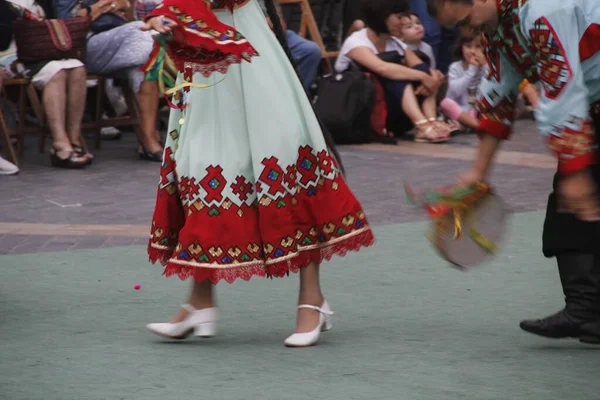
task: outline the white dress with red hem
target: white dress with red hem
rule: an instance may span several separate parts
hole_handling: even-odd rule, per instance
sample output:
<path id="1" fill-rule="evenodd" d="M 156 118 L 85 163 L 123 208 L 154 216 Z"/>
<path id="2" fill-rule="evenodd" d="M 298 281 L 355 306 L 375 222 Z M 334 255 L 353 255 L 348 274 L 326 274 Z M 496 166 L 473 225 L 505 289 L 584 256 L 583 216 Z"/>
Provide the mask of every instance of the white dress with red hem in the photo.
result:
<path id="1" fill-rule="evenodd" d="M 175 96 L 174 103 L 183 106 L 171 114 L 148 251 L 152 262 L 161 261 L 165 266 L 165 275 L 202 280 L 234 282 L 238 277 L 247 280 L 254 276 L 282 277 L 307 265 L 373 244 L 374 238 L 364 212 L 342 177 L 338 166 L 328 151 L 320 128 L 303 87 L 276 38 L 268 27 L 259 5 L 253 0 L 213 0 L 212 8 L 220 23 L 232 29 L 227 35 L 241 43 L 247 39 L 246 53 L 253 57 L 229 58 L 228 50 L 217 51 L 214 65 L 219 66 L 206 75 L 211 66 L 209 57 L 202 63 L 185 61 L 176 83 L 192 82 L 209 88 L 188 87 L 186 94 Z M 234 60 L 223 69 L 223 60 Z M 176 4 L 167 0 L 164 7 Z"/>

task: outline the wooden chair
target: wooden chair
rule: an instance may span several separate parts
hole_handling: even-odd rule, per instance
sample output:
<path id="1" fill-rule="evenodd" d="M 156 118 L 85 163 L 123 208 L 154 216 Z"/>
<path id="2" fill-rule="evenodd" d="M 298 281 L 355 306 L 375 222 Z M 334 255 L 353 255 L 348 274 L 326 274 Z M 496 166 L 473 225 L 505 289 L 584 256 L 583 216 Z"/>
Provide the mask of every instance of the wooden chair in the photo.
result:
<path id="1" fill-rule="evenodd" d="M 323 41 L 317 24 L 315 18 L 308 0 L 279 0 L 280 5 L 299 4 L 302 12 L 299 30 L 298 34 L 305 39 L 308 34 L 313 42 L 317 44 L 321 50 L 323 59 L 329 72 L 333 71 L 331 60 L 339 55 L 339 51 L 328 51 L 325 46 Z"/>
<path id="2" fill-rule="evenodd" d="M 140 123 L 140 114 L 138 102 L 135 94 L 130 88 L 127 83 L 121 86 L 128 110 L 128 115 L 110 118 L 103 118 L 105 107 L 105 94 L 106 96 L 105 86 L 106 80 L 111 78 L 110 77 L 94 75 L 88 75 L 88 80 L 97 80 L 97 85 L 95 115 L 93 122 L 83 124 L 82 130 L 92 130 L 95 134 L 95 146 L 98 150 L 101 146 L 101 129 L 110 126 L 118 127 L 125 126 L 133 126 L 137 135 Z"/>
<path id="3" fill-rule="evenodd" d="M 47 128 L 45 122 L 45 116 L 42 105 L 36 90 L 28 80 L 20 78 L 13 78 L 4 81 L 2 90 L 4 91 L 8 88 L 15 88 L 18 92 L 18 116 L 17 129 L 9 129 L 2 111 L 0 111 L 0 134 L 2 135 L 4 146 L 7 151 L 9 159 L 16 165 L 18 165 L 18 159 L 17 155 L 22 156 L 24 153 L 24 138 L 26 134 L 34 133 L 38 133 L 43 136 Z M 29 109 L 31 109 L 38 121 L 38 125 L 26 125 L 26 114 Z M 17 141 L 17 151 L 15 151 L 12 142 L 15 137 Z"/>

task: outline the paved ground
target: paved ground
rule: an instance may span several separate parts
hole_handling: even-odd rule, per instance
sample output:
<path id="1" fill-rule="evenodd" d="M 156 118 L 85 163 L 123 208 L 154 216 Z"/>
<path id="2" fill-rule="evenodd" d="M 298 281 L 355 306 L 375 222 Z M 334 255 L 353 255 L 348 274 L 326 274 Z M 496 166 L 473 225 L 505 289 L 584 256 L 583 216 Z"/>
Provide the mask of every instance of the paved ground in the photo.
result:
<path id="1" fill-rule="evenodd" d="M 148 266 L 144 249 L 158 178 L 158 165 L 135 159 L 135 141 L 129 136 L 118 142 L 104 142 L 93 166 L 81 172 L 50 169 L 48 156 L 35 154 L 36 142 L 30 140 L 20 176 L 0 178 L 0 400 L 177 399 L 203 397 L 214 399 L 476 399 L 561 399 L 597 400 L 600 389 L 598 349 L 573 342 L 549 342 L 521 333 L 516 326 L 520 318 L 547 314 L 561 306 L 561 296 L 553 262 L 540 257 L 540 234 L 544 207 L 555 165 L 528 121 L 519 121 L 516 139 L 506 144 L 494 172 L 496 185 L 518 217 L 512 219 L 510 240 L 496 261 L 470 273 L 456 272 L 437 258 L 424 239 L 424 216 L 405 204 L 402 186 L 405 180 L 420 188 L 445 184 L 468 166 L 475 137 L 460 136 L 450 145 L 419 145 L 404 141 L 395 146 L 373 145 L 341 148 L 351 187 L 362 202 L 376 231 L 377 246 L 333 262 L 324 269 L 324 286 L 336 312 L 336 327 L 316 348 L 292 352 L 280 344 L 293 327 L 295 279 L 271 281 L 261 279 L 221 286 L 222 336 L 210 342 L 193 341 L 171 344 L 157 340 L 143 331 L 145 323 L 166 318 L 181 301 L 185 284 L 160 276 L 160 267 Z M 131 289 L 136 282 L 142 284 L 141 292 Z"/>
<path id="2" fill-rule="evenodd" d="M 42 252 L 140 244 L 145 242 L 146 233 L 132 237 L 110 234 L 112 224 L 128 224 L 140 227 L 149 225 L 154 204 L 159 168 L 157 164 L 137 159 L 135 142 L 130 134 L 120 141 L 102 142 L 103 148 L 95 153 L 95 164 L 86 169 L 78 171 L 59 170 L 49 167 L 48 154 L 37 154 L 35 141 L 30 139 L 20 175 L 2 178 L 0 197 L 0 254 Z M 404 202 L 403 183 L 407 181 L 415 186 L 433 186 L 446 184 L 469 165 L 476 137 L 471 135 L 456 137 L 451 145 L 425 145 L 401 141 L 397 146 L 373 145 L 341 148 L 351 187 L 366 209 L 372 224 L 397 223 L 418 220 L 424 217 Z M 530 121 L 522 121 L 514 140 L 507 143 L 494 173 L 498 187 L 515 212 L 539 210 L 543 208 L 550 185 L 555 162 L 546 152 Z M 101 236 L 73 234 L 58 228 L 65 224 L 98 224 L 107 226 Z M 55 233 L 40 229 L 40 225 L 14 225 L 14 224 L 56 224 Z"/>

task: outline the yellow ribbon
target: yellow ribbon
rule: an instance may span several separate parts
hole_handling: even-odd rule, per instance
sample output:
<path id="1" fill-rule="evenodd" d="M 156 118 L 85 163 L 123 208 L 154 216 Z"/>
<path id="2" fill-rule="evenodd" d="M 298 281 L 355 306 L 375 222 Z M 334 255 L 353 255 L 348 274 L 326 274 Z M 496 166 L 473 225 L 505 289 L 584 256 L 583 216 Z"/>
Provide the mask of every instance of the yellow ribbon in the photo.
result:
<path id="1" fill-rule="evenodd" d="M 209 88 L 215 86 L 219 84 L 224 81 L 227 75 L 225 75 L 222 79 L 217 82 L 213 84 L 208 85 L 206 84 L 200 84 L 189 82 L 185 82 L 170 89 L 166 91 L 164 91 L 165 95 L 169 95 L 174 93 L 184 88 L 189 87 L 204 89 Z"/>
<path id="2" fill-rule="evenodd" d="M 452 207 L 454 227 L 454 240 L 461 240 L 463 233 L 463 225 L 462 220 L 465 219 L 468 235 L 482 248 L 490 253 L 495 253 L 499 250 L 496 244 L 488 239 L 472 226 L 472 214 L 467 212 L 467 206 L 464 204 L 463 204 Z M 438 234 L 445 231 L 444 227 L 447 220 L 441 216 L 436 223 L 436 229 Z"/>

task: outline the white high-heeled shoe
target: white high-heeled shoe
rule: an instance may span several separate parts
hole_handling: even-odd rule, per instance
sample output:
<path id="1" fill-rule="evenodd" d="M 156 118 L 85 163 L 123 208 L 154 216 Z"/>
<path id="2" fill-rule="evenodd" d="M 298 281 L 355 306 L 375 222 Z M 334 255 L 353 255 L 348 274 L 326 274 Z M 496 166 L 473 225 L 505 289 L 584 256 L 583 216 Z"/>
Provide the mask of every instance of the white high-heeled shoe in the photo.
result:
<path id="1" fill-rule="evenodd" d="M 289 347 L 304 347 L 311 346 L 318 342 L 321 332 L 327 331 L 332 328 L 332 315 L 334 314 L 326 300 L 325 300 L 321 307 L 305 304 L 297 306 L 299 310 L 305 308 L 315 310 L 319 312 L 319 323 L 315 329 L 309 332 L 303 333 L 295 333 L 288 337 L 284 342 L 285 345 Z"/>
<path id="2" fill-rule="evenodd" d="M 197 310 L 189 304 L 185 304 L 181 307 L 189 312 L 188 316 L 182 321 L 178 323 L 151 323 L 145 327 L 150 331 L 164 337 L 174 339 L 182 339 L 186 338 L 193 333 L 196 337 L 209 338 L 216 335 L 217 311 L 216 307 Z"/>

